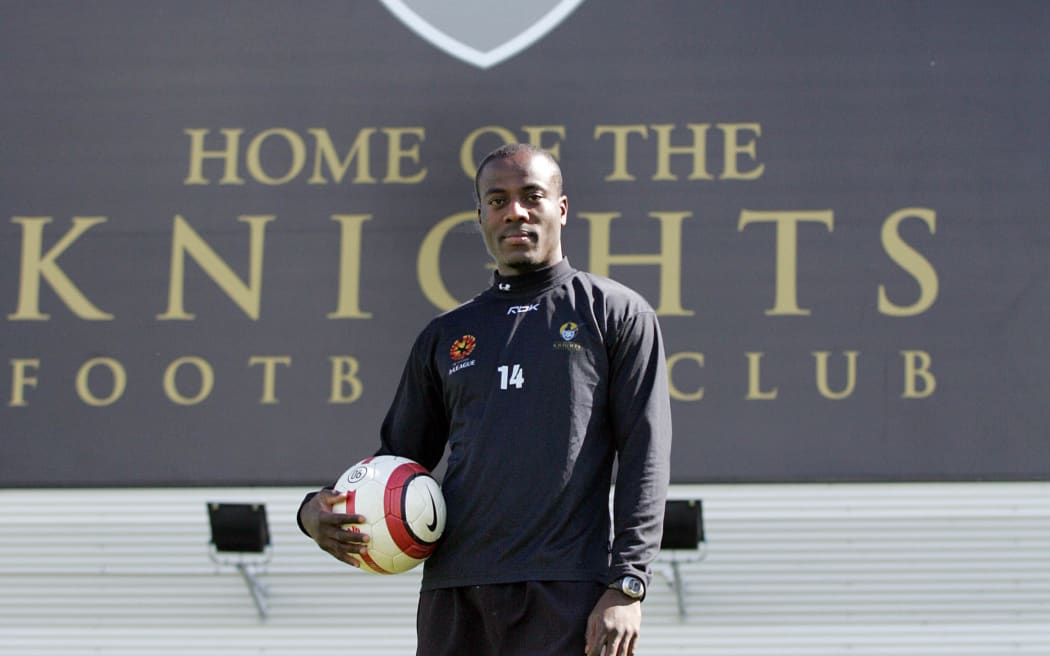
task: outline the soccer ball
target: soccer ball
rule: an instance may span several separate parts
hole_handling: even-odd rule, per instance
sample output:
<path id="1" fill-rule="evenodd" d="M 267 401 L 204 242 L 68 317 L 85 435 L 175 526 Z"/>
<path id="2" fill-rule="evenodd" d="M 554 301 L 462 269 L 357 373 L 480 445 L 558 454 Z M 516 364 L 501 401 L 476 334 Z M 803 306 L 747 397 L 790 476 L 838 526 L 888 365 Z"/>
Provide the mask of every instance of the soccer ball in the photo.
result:
<path id="1" fill-rule="evenodd" d="M 347 501 L 333 505 L 334 512 L 362 515 L 367 522 L 360 524 L 347 524 L 346 528 L 370 535 L 366 552 L 357 558 L 361 569 L 378 574 L 394 574 L 408 571 L 424 561 L 434 552 L 445 525 L 446 509 L 439 484 L 423 466 L 410 459 L 394 456 L 374 456 L 355 464 L 340 476 L 333 488 L 339 492 L 347 492 Z"/>

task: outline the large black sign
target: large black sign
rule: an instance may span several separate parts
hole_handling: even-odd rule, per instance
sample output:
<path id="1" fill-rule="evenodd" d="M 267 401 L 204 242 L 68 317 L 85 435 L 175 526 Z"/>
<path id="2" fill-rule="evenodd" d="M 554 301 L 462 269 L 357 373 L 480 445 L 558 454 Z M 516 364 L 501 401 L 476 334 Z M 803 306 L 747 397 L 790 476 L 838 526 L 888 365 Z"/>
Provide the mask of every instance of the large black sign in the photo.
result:
<path id="1" fill-rule="evenodd" d="M 371 450 L 412 339 L 430 317 L 486 287 L 491 270 L 476 226 L 471 175 L 480 156 L 504 142 L 528 141 L 551 149 L 564 165 L 570 217 L 563 242 L 573 264 L 635 286 L 658 309 L 666 337 L 675 421 L 674 478 L 677 482 L 1030 479 L 1050 474 L 1050 302 L 1048 12 L 1043 2 L 828 3 L 587 1 L 435 3 L 386 1 L 333 3 L 5 3 L 0 12 L 3 155 L 0 168 L 0 327 L 0 486 L 300 484 L 324 482 Z"/>

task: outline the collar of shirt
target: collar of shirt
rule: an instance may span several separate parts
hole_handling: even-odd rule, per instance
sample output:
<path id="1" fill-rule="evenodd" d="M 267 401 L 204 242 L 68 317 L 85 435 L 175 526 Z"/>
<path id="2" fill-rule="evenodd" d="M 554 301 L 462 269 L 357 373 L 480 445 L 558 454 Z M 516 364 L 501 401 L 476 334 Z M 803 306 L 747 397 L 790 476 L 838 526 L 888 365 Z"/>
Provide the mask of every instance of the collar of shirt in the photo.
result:
<path id="1" fill-rule="evenodd" d="M 550 266 L 514 276 L 504 276 L 495 271 L 490 291 L 498 295 L 507 296 L 515 296 L 525 294 L 531 294 L 551 286 L 557 281 L 570 276 L 575 272 L 566 257 Z"/>

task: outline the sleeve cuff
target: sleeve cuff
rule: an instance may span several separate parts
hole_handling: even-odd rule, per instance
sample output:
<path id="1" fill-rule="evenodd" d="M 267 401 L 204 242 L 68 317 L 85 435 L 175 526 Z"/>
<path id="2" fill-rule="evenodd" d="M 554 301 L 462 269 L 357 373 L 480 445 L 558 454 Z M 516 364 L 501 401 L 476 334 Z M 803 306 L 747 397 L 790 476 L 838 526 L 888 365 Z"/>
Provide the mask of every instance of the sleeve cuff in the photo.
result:
<path id="1" fill-rule="evenodd" d="M 307 494 L 301 502 L 296 514 L 296 522 L 301 532 L 308 537 L 312 538 L 305 529 L 302 523 L 301 516 L 301 511 L 304 505 L 310 501 L 314 497 L 319 493 L 315 491 Z"/>

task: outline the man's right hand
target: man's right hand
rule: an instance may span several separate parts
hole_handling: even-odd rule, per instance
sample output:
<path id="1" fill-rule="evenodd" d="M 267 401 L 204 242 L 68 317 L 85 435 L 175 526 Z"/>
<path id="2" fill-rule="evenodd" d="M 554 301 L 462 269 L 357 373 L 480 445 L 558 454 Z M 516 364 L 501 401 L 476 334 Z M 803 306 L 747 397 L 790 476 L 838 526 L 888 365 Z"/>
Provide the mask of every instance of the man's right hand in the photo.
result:
<path id="1" fill-rule="evenodd" d="M 369 536 L 347 526 L 364 523 L 365 517 L 355 514 L 333 513 L 332 505 L 346 499 L 346 494 L 326 489 L 322 489 L 299 509 L 299 519 L 307 534 L 317 543 L 320 548 L 339 560 L 356 567 L 360 567 L 358 556 L 366 551 Z"/>

